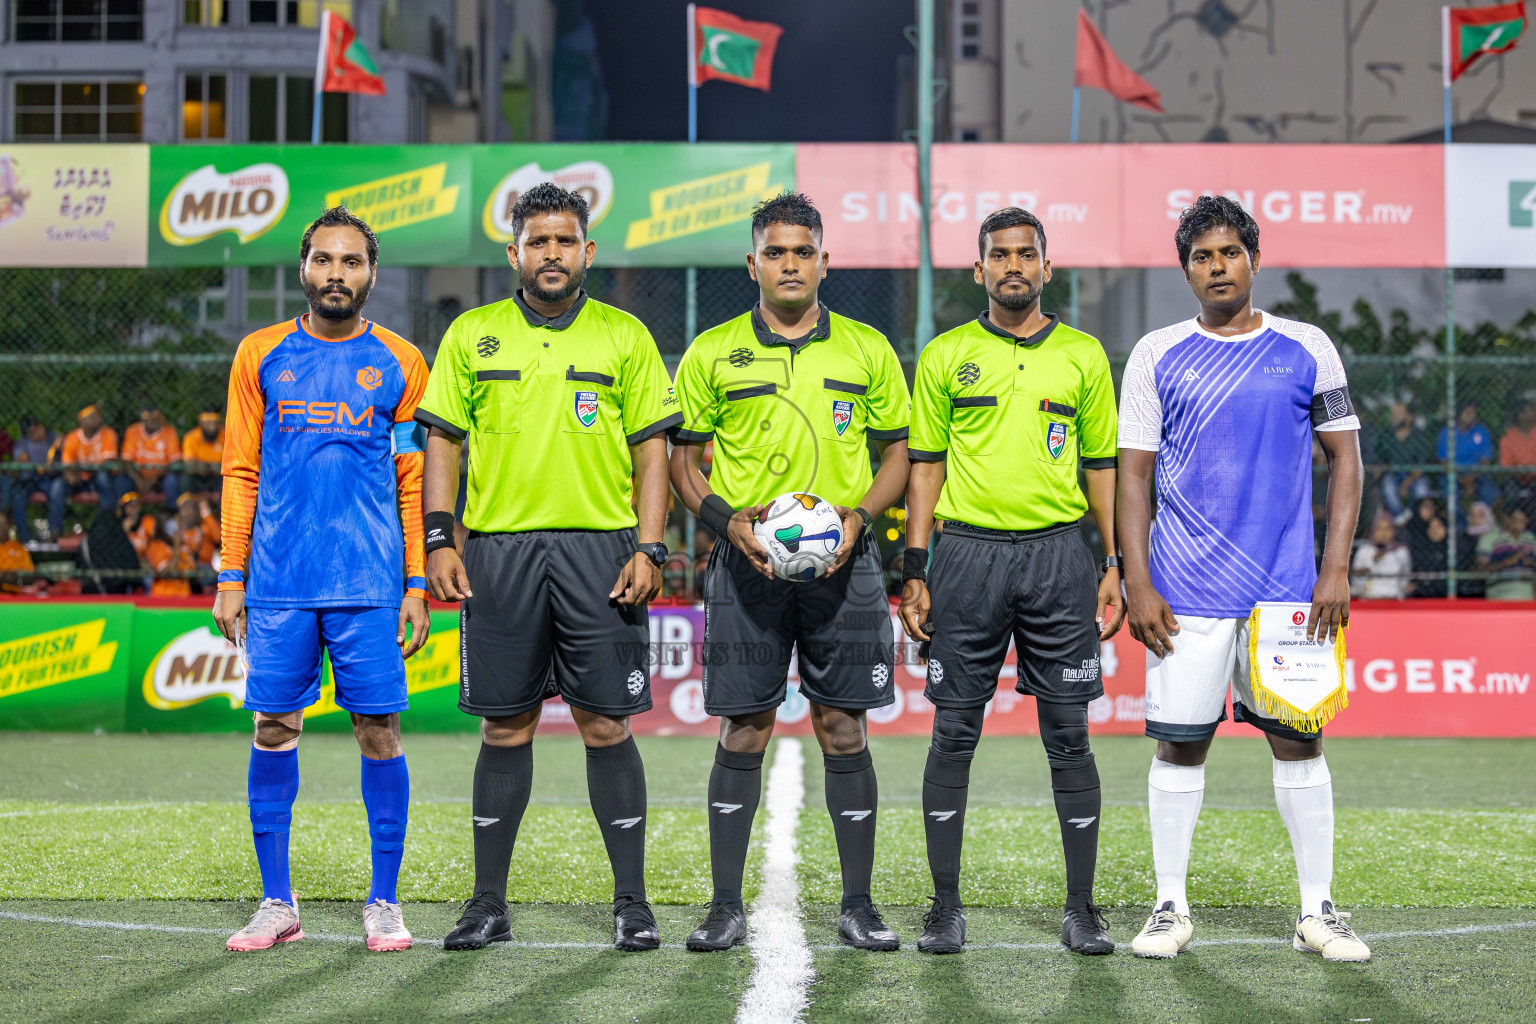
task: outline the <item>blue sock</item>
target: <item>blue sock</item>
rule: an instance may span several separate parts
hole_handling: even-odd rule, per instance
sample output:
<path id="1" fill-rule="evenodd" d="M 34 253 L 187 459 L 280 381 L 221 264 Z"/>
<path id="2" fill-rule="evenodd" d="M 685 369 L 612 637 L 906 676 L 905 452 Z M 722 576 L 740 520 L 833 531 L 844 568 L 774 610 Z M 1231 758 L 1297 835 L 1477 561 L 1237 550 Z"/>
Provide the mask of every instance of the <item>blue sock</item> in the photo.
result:
<path id="1" fill-rule="evenodd" d="M 382 899 L 392 903 L 397 902 L 397 881 L 402 859 L 408 814 L 409 776 L 404 755 L 378 761 L 361 757 L 361 789 L 368 817 L 372 858 L 372 882 L 366 902 Z"/>
<path id="2" fill-rule="evenodd" d="M 291 904 L 293 900 L 290 882 L 288 850 L 292 808 L 299 786 L 299 772 L 296 748 L 284 751 L 268 751 L 252 746 L 248 778 L 248 802 L 255 849 L 263 884 L 263 899 L 275 898 Z"/>

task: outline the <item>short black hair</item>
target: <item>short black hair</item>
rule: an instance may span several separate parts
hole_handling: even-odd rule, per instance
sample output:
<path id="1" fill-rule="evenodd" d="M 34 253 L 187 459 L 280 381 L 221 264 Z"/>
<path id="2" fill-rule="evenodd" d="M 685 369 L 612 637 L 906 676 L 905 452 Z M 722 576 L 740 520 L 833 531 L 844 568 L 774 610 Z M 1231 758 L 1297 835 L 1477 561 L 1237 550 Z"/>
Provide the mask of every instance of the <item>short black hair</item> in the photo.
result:
<path id="1" fill-rule="evenodd" d="M 354 214 L 344 205 L 327 208 L 306 230 L 301 240 L 300 261 L 302 265 L 310 254 L 313 234 L 321 227 L 353 227 L 364 236 L 366 253 L 370 267 L 377 264 L 378 241 L 374 232 L 366 222 Z"/>
<path id="2" fill-rule="evenodd" d="M 1018 207 L 1006 207 L 989 214 L 980 227 L 978 235 L 978 247 L 980 256 L 985 257 L 987 244 L 987 236 L 994 232 L 1017 226 L 1031 226 L 1036 232 L 1042 257 L 1046 249 L 1046 235 L 1040 220 L 1031 212 Z"/>
<path id="3" fill-rule="evenodd" d="M 538 184 L 519 195 L 511 210 L 512 232 L 514 239 L 519 239 L 526 222 L 534 216 L 564 212 L 572 214 L 577 218 L 584 239 L 588 228 L 589 208 L 587 201 L 579 192 L 565 189 L 552 182 L 547 181 Z"/>
<path id="4" fill-rule="evenodd" d="M 1213 229 L 1227 227 L 1235 231 L 1250 257 L 1250 263 L 1259 246 L 1259 230 L 1255 220 L 1237 201 L 1225 196 L 1202 194 L 1191 205 L 1182 211 L 1176 231 L 1175 240 L 1180 266 L 1187 267 L 1190 254 L 1196 239 Z"/>
<path id="5" fill-rule="evenodd" d="M 805 227 L 811 231 L 819 243 L 823 236 L 823 226 L 820 214 L 810 198 L 803 193 L 786 191 L 776 196 L 759 202 L 753 210 L 751 226 L 751 232 L 754 242 L 769 225 L 777 223 Z"/>

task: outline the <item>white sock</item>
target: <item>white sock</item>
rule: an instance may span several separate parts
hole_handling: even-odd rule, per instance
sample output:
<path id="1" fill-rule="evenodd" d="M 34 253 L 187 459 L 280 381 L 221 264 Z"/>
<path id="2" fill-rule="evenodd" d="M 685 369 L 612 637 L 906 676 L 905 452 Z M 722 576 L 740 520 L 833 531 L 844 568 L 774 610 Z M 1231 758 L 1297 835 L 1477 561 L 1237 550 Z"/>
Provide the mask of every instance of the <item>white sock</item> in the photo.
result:
<path id="1" fill-rule="evenodd" d="M 1297 867 L 1302 916 L 1321 915 L 1323 901 L 1329 900 L 1333 858 L 1334 818 L 1331 776 L 1324 755 L 1303 761 L 1273 761 L 1273 780 L 1277 806 L 1291 838 Z"/>
<path id="2" fill-rule="evenodd" d="M 1189 915 L 1186 887 L 1187 872 L 1193 832 L 1203 800 L 1205 766 L 1180 766 L 1154 758 L 1149 774 L 1148 797 L 1157 891 L 1155 907 L 1171 900 L 1177 913 Z"/>

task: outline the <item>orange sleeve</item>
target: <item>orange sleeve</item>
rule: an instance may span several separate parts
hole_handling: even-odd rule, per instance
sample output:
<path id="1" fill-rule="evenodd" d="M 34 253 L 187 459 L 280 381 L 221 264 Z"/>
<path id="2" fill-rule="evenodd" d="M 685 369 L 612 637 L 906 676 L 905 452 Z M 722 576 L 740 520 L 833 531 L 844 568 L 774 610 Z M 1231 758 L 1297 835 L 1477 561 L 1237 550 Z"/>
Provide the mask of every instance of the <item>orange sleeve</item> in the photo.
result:
<path id="1" fill-rule="evenodd" d="M 140 452 L 140 445 L 141 432 L 136 423 L 126 428 L 120 449 L 120 457 L 125 461 L 132 463 L 136 462 Z"/>
<path id="2" fill-rule="evenodd" d="M 376 327 L 375 333 L 399 360 L 405 383 L 401 398 L 394 411 L 396 442 L 397 508 L 403 531 L 405 555 L 406 596 L 426 599 L 423 513 L 421 503 L 424 454 L 412 440 L 402 443 L 401 439 L 411 437 L 415 429 L 414 415 L 425 391 L 428 370 L 420 351 L 404 339 Z"/>
<path id="3" fill-rule="evenodd" d="M 117 432 L 109 426 L 104 426 L 101 431 L 102 443 L 100 461 L 107 461 L 119 459 L 119 444 Z"/>
<path id="4" fill-rule="evenodd" d="M 212 514 L 202 517 L 203 541 L 199 554 L 200 560 L 205 563 L 211 563 L 214 552 L 218 551 L 221 541 L 221 529 L 218 521 Z"/>
<path id="5" fill-rule="evenodd" d="M 183 436 L 181 449 L 183 461 L 195 461 L 195 456 L 192 449 L 193 439 L 198 433 L 198 429 L 194 426 L 188 433 Z"/>
<path id="6" fill-rule="evenodd" d="M 64 438 L 60 460 L 61 464 L 68 465 L 76 464 L 79 460 L 80 437 L 77 431 L 70 431 Z"/>
<path id="7" fill-rule="evenodd" d="M 262 360 L 286 334 L 286 324 L 252 334 L 242 341 L 231 368 L 226 417 L 226 441 L 222 462 L 222 551 L 218 590 L 243 590 L 253 522 L 257 503 L 265 398 L 260 386 L 259 371 Z"/>

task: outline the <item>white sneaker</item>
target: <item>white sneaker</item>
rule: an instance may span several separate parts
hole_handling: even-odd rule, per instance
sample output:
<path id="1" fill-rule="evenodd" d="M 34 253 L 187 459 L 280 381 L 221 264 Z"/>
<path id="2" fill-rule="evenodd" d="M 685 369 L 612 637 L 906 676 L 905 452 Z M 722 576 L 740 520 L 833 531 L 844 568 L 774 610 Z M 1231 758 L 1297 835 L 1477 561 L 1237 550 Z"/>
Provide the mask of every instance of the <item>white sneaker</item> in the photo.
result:
<path id="1" fill-rule="evenodd" d="M 402 912 L 398 903 L 391 903 L 379 898 L 365 907 L 363 916 L 368 949 L 372 951 L 396 951 L 410 949 L 413 941 L 411 933 L 404 927 Z"/>
<path id="2" fill-rule="evenodd" d="M 247 925 L 227 939 L 226 948 L 232 951 L 255 951 L 269 948 L 275 944 L 296 941 L 304 938 L 299 919 L 296 903 L 292 904 L 273 898 L 264 900 Z"/>
<path id="3" fill-rule="evenodd" d="M 1148 919 L 1141 932 L 1132 940 L 1131 947 L 1132 953 L 1138 957 L 1163 959 L 1172 958 L 1189 947 L 1194 932 L 1190 916 L 1177 913 L 1171 901 L 1164 901 Z"/>
<path id="4" fill-rule="evenodd" d="M 1371 958 L 1370 949 L 1353 931 L 1346 922 L 1350 914 L 1336 911 L 1331 901 L 1322 902 L 1323 914 L 1298 918 L 1292 946 L 1298 951 L 1320 953 L 1326 960 L 1338 962 L 1365 962 Z"/>

